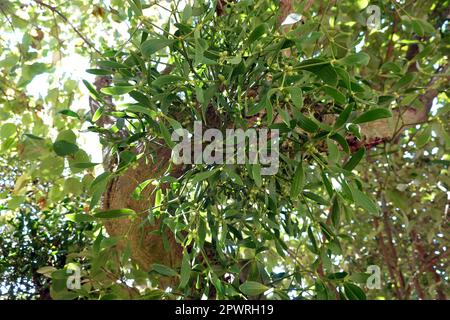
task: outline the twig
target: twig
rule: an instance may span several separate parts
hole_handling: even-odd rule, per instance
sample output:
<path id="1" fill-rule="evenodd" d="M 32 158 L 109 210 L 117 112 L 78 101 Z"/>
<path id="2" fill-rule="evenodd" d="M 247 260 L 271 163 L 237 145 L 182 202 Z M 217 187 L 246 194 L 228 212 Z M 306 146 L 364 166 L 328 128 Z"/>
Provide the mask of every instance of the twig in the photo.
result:
<path id="1" fill-rule="evenodd" d="M 100 55 L 102 55 L 102 53 L 98 50 L 95 47 L 76 27 L 72 24 L 64 14 L 55 7 L 45 3 L 39 0 L 34 0 L 36 3 L 52 11 L 52 12 L 57 14 L 64 22 L 68 24 L 83 41 L 93 50 Z"/>
<path id="2" fill-rule="evenodd" d="M 399 18 L 397 13 L 396 10 L 394 10 L 393 15 L 394 15 L 392 31 L 389 42 L 387 47 L 385 59 L 385 62 L 389 61 L 391 59 L 394 49 L 394 36 L 397 32 L 398 26 L 398 22 Z"/>

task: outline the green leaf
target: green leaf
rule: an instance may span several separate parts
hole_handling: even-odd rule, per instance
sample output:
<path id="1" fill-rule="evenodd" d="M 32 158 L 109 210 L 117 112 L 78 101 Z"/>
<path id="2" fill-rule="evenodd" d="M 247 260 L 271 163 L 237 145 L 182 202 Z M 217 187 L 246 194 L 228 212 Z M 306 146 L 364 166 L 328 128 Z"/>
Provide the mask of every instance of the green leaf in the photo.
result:
<path id="1" fill-rule="evenodd" d="M 242 186 L 244 186 L 244 184 L 241 178 L 234 170 L 232 166 L 228 165 L 227 165 L 223 167 L 225 168 L 224 169 L 230 179 L 234 182 Z"/>
<path id="2" fill-rule="evenodd" d="M 354 136 L 360 140 L 362 138 L 360 130 L 361 130 L 360 126 L 352 123 L 347 126 L 348 133 L 349 132 Z"/>
<path id="3" fill-rule="evenodd" d="M 153 110 L 149 108 L 144 107 L 139 105 L 134 105 L 134 104 L 132 105 L 128 105 L 125 111 L 135 113 L 141 113 L 149 116 L 150 118 L 155 119 L 157 115 L 157 113 Z"/>
<path id="4" fill-rule="evenodd" d="M 68 156 L 68 155 L 76 153 L 79 149 L 77 145 L 67 141 L 63 140 L 58 140 L 60 141 L 56 141 L 53 145 L 53 149 L 55 153 L 59 156 Z"/>
<path id="5" fill-rule="evenodd" d="M 414 81 L 416 77 L 416 73 L 411 72 L 406 74 L 395 83 L 393 87 L 394 90 L 398 90 L 399 89 L 407 86 L 412 82 Z"/>
<path id="6" fill-rule="evenodd" d="M 130 97 L 131 97 L 135 100 L 141 105 L 147 108 L 150 106 L 150 100 L 147 95 L 138 90 L 134 90 L 129 93 Z M 132 105 L 134 104 L 129 104 Z"/>
<path id="7" fill-rule="evenodd" d="M 248 39 L 248 43 L 250 44 L 261 37 L 266 33 L 267 29 L 267 24 L 263 23 L 259 25 L 251 32 L 251 33 Z"/>
<path id="8" fill-rule="evenodd" d="M 334 227 L 336 228 L 339 226 L 340 218 L 340 214 L 341 212 L 339 204 L 338 198 L 336 195 L 333 200 L 333 204 L 331 210 L 331 220 L 332 222 Z"/>
<path id="9" fill-rule="evenodd" d="M 329 202 L 320 196 L 314 193 L 307 191 L 303 191 L 303 195 L 307 198 L 308 198 L 318 203 L 319 204 L 326 206 L 329 205 Z"/>
<path id="10" fill-rule="evenodd" d="M 309 226 L 307 232 L 309 240 L 311 241 L 313 253 L 317 253 L 318 251 L 317 243 L 311 227 L 312 226 Z"/>
<path id="11" fill-rule="evenodd" d="M 355 0 L 357 1 L 353 1 L 352 4 L 354 4 L 357 9 L 357 10 L 361 10 L 367 7 L 370 2 L 370 0 Z"/>
<path id="12" fill-rule="evenodd" d="M 254 105 L 247 111 L 246 116 L 249 117 L 257 114 L 267 107 L 268 102 L 267 99 L 263 99 Z"/>
<path id="13" fill-rule="evenodd" d="M 412 93 L 407 95 L 402 99 L 401 104 L 403 106 L 411 105 L 419 96 L 419 94 L 417 93 Z"/>
<path id="14" fill-rule="evenodd" d="M 154 181 L 152 179 L 148 179 L 138 185 L 135 189 L 132 194 L 132 197 L 137 200 L 141 199 L 140 194 L 141 196 L 142 191 L 151 183 Z"/>
<path id="15" fill-rule="evenodd" d="M 103 113 L 104 108 L 103 107 L 99 107 L 95 112 L 93 116 L 92 115 L 92 120 L 90 121 L 94 122 L 97 122 L 101 117 Z"/>
<path id="16" fill-rule="evenodd" d="M 328 158 L 329 162 L 331 163 L 335 163 L 339 158 L 339 150 L 336 145 L 331 139 L 327 139 Z"/>
<path id="17" fill-rule="evenodd" d="M 353 284 L 349 283 L 344 283 L 344 286 L 345 294 L 349 300 L 365 300 L 367 299 L 365 294 L 363 290 L 357 286 Z"/>
<path id="18" fill-rule="evenodd" d="M 265 99 L 264 99 L 266 103 L 265 102 L 265 107 L 267 114 L 267 123 L 268 123 L 272 122 L 273 118 L 273 106 L 271 100 L 272 95 L 279 91 L 279 88 L 273 88 L 269 90 Z"/>
<path id="19" fill-rule="evenodd" d="M 356 204 L 364 209 L 368 212 L 371 213 L 376 214 L 379 212 L 379 208 L 377 206 L 372 200 L 372 199 L 362 192 L 357 188 L 349 184 L 348 186 L 350 189 L 354 200 Z"/>
<path id="20" fill-rule="evenodd" d="M 339 60 L 340 63 L 347 66 L 362 65 L 366 65 L 368 64 L 370 60 L 370 56 L 368 54 L 361 52 L 353 54 L 352 54 L 345 57 Z"/>
<path id="21" fill-rule="evenodd" d="M 152 265 L 151 270 L 156 272 L 162 275 L 170 277 L 173 277 L 178 275 L 176 271 L 169 267 L 162 264 L 155 263 L 153 264 Z"/>
<path id="22" fill-rule="evenodd" d="M 351 82 L 350 77 L 348 73 L 344 68 L 340 67 L 335 67 L 335 69 L 336 71 L 343 83 L 344 87 L 348 89 L 349 90 L 351 90 Z"/>
<path id="23" fill-rule="evenodd" d="M 124 209 L 116 209 L 104 211 L 101 211 L 93 214 L 94 218 L 107 219 L 122 218 L 130 216 L 134 216 L 137 214 L 134 210 L 126 208 L 122 208 Z"/>
<path id="24" fill-rule="evenodd" d="M 10 137 L 16 133 L 17 127 L 15 124 L 11 123 L 6 123 L 2 125 L 0 129 L 0 136 L 2 139 L 6 139 Z"/>
<path id="25" fill-rule="evenodd" d="M 170 148 L 173 148 L 175 145 L 171 138 L 171 135 L 166 125 L 161 121 L 160 123 L 159 121 L 159 125 L 162 136 L 166 143 Z"/>
<path id="26" fill-rule="evenodd" d="M 175 130 L 179 129 L 183 129 L 182 125 L 176 120 L 169 117 L 166 117 L 166 119 L 169 123 L 171 127 Z"/>
<path id="27" fill-rule="evenodd" d="M 203 248 L 203 247 L 205 240 L 207 231 L 206 228 L 206 224 L 204 219 L 200 217 L 199 220 L 197 230 L 198 240 L 197 244 L 199 249 Z"/>
<path id="28" fill-rule="evenodd" d="M 159 87 L 163 87 L 165 85 L 181 81 L 184 81 L 184 78 L 174 75 L 163 75 L 152 81 L 152 85 Z"/>
<path id="29" fill-rule="evenodd" d="M 358 124 L 362 123 L 369 122 L 384 118 L 388 118 L 392 117 L 392 113 L 387 109 L 383 108 L 378 108 L 367 111 L 358 117 L 353 121 L 354 124 Z"/>
<path id="30" fill-rule="evenodd" d="M 329 137 L 331 138 L 331 139 L 339 143 L 339 144 L 342 148 L 344 152 L 348 154 L 350 151 L 349 146 L 345 138 L 341 135 L 337 133 Z"/>
<path id="31" fill-rule="evenodd" d="M 148 57 L 160 50 L 174 43 L 176 41 L 174 40 L 166 39 L 160 38 L 162 39 L 151 39 L 144 41 L 141 45 L 141 51 L 144 56 L 144 57 Z"/>
<path id="32" fill-rule="evenodd" d="M 351 158 L 349 160 L 344 166 L 343 168 L 346 170 L 350 171 L 354 169 L 358 164 L 364 156 L 365 152 L 365 148 L 363 147 L 359 149 L 354 153 L 353 153 Z"/>
<path id="33" fill-rule="evenodd" d="M 82 80 L 83 84 L 85 85 L 88 90 L 90 95 L 96 100 L 101 100 L 101 98 L 99 94 L 96 90 L 88 81 L 84 80 Z"/>
<path id="34" fill-rule="evenodd" d="M 325 61 L 321 59 L 310 59 L 300 63 L 300 64 L 296 66 L 296 69 L 306 70 L 311 72 L 317 75 L 323 81 L 331 86 L 336 87 L 338 80 L 338 76 L 336 71 L 329 61 Z"/>
<path id="35" fill-rule="evenodd" d="M 86 72 L 90 74 L 99 75 L 109 75 L 113 73 L 113 72 L 109 70 L 99 69 L 87 69 Z"/>
<path id="36" fill-rule="evenodd" d="M 98 66 L 103 69 L 126 69 L 130 68 L 128 66 L 118 62 L 109 60 L 102 60 L 97 62 Z M 111 73 L 112 72 L 108 73 L 111 74 Z"/>
<path id="37" fill-rule="evenodd" d="M 240 64 L 242 60 L 242 56 L 241 55 L 238 55 L 231 57 L 226 60 L 231 64 L 236 65 Z"/>
<path id="38" fill-rule="evenodd" d="M 59 113 L 64 115 L 67 116 L 75 118 L 80 119 L 77 113 L 71 110 L 67 109 L 59 111 Z"/>
<path id="39" fill-rule="evenodd" d="M 281 118 L 286 125 L 286 126 L 290 127 L 290 123 L 291 119 L 289 112 L 281 107 L 278 110 L 278 112 Z"/>
<path id="40" fill-rule="evenodd" d="M 101 89 L 100 91 L 105 94 L 110 95 L 123 95 L 130 92 L 136 88 L 133 86 L 115 86 L 113 87 L 106 87 Z"/>
<path id="41" fill-rule="evenodd" d="M 140 0 L 128 0 L 127 2 L 129 3 L 130 7 L 136 16 L 142 16 L 143 14 L 141 2 Z"/>
<path id="42" fill-rule="evenodd" d="M 323 88 L 326 94 L 333 98 L 338 104 L 345 104 L 346 102 L 346 98 L 341 92 L 334 88 L 329 86 L 324 86 Z"/>
<path id="43" fill-rule="evenodd" d="M 69 220 L 78 223 L 86 222 L 90 222 L 95 221 L 95 218 L 93 216 L 86 214 L 68 214 L 64 216 Z"/>
<path id="44" fill-rule="evenodd" d="M 422 130 L 415 138 L 415 143 L 417 148 L 420 149 L 424 147 L 430 140 L 431 139 L 432 127 L 430 126 L 428 126 Z"/>
<path id="45" fill-rule="evenodd" d="M 34 77 L 43 73 L 46 73 L 51 71 L 51 65 L 44 63 L 38 62 L 36 62 L 32 64 L 24 64 L 22 67 L 22 76 L 20 80 L 18 81 L 17 86 L 22 87 L 24 87 L 28 85 L 34 78 Z"/>
<path id="46" fill-rule="evenodd" d="M 254 180 L 257 187 L 261 187 L 262 185 L 261 168 L 260 164 L 252 164 L 252 174 L 253 180 Z"/>
<path id="47" fill-rule="evenodd" d="M 189 254 L 185 251 L 183 254 L 182 262 L 181 267 L 180 275 L 181 277 L 179 286 L 180 288 L 184 288 L 188 283 L 190 278 L 191 270 L 190 259 Z"/>
<path id="48" fill-rule="evenodd" d="M 420 27 L 424 33 L 433 34 L 436 32 L 436 31 L 432 24 L 427 21 L 423 19 L 418 18 L 414 18 L 413 20 L 413 24 L 415 22 L 420 25 Z M 414 27 L 414 24 L 413 25 Z"/>
<path id="49" fill-rule="evenodd" d="M 410 22 L 412 23 L 412 27 L 415 33 L 419 36 L 423 37 L 424 35 L 424 30 L 421 24 L 415 19 L 414 19 Z"/>
<path id="50" fill-rule="evenodd" d="M 298 126 L 307 132 L 314 133 L 318 130 L 319 126 L 312 120 L 302 114 L 303 113 L 298 112 L 294 114 L 296 115 L 295 116 L 298 121 Z"/>
<path id="51" fill-rule="evenodd" d="M 289 87 L 287 89 L 291 96 L 292 101 L 295 107 L 299 108 L 300 110 L 303 106 L 303 94 L 301 88 L 297 87 Z"/>
<path id="52" fill-rule="evenodd" d="M 316 296 L 318 300 L 328 300 L 328 291 L 326 287 L 322 281 L 318 279 L 315 283 L 315 288 Z"/>
<path id="53" fill-rule="evenodd" d="M 302 162 L 301 159 L 295 171 L 290 193 L 290 197 L 295 199 L 296 198 L 297 198 L 301 191 L 304 183 L 305 176 Z"/>
<path id="54" fill-rule="evenodd" d="M 334 273 L 327 275 L 327 278 L 331 280 L 340 280 L 345 279 L 348 275 L 348 273 L 346 272 L 338 272 Z"/>
<path id="55" fill-rule="evenodd" d="M 353 107 L 350 103 L 339 115 L 334 125 L 334 129 L 338 129 L 344 125 L 347 121 L 348 120 L 353 108 Z"/>
<path id="56" fill-rule="evenodd" d="M 55 267 L 51 266 L 45 266 L 43 267 L 42 267 L 36 270 L 37 273 L 51 276 L 51 275 L 54 271 L 58 271 L 57 270 Z"/>
<path id="57" fill-rule="evenodd" d="M 194 175 L 192 179 L 192 183 L 195 184 L 199 182 L 207 179 L 214 175 L 218 170 L 218 168 L 208 171 L 201 172 Z"/>
<path id="58" fill-rule="evenodd" d="M 83 169 L 90 168 L 94 167 L 102 163 L 83 162 L 78 162 L 80 163 L 74 163 L 71 167 L 79 169 Z"/>
<path id="59" fill-rule="evenodd" d="M 258 282 L 252 281 L 247 281 L 240 285 L 239 290 L 246 295 L 250 296 L 254 296 L 259 295 L 263 293 L 269 289 L 270 288 Z"/>
<path id="60" fill-rule="evenodd" d="M 98 188 L 102 188 L 101 189 L 106 186 L 108 180 L 111 176 L 111 173 L 109 172 L 103 172 L 103 173 L 96 177 L 92 182 L 90 188 L 92 191 Z"/>
<path id="61" fill-rule="evenodd" d="M 187 3 L 184 8 L 182 14 L 182 21 L 184 22 L 188 21 L 191 16 L 192 16 L 192 6 Z"/>
<path id="62" fill-rule="evenodd" d="M 202 88 L 198 87 L 195 88 L 196 97 L 197 101 L 202 104 L 203 104 L 205 99 L 204 98 L 204 92 Z"/>
<path id="63" fill-rule="evenodd" d="M 335 237 L 335 235 L 327 224 L 323 223 L 325 222 L 320 221 L 319 223 L 321 227 L 321 230 L 323 234 L 329 240 Z"/>
<path id="64" fill-rule="evenodd" d="M 331 183 L 326 172 L 324 171 L 322 171 L 321 174 L 322 180 L 324 184 L 326 190 L 329 197 L 332 198 L 334 194 L 334 191 Z"/>

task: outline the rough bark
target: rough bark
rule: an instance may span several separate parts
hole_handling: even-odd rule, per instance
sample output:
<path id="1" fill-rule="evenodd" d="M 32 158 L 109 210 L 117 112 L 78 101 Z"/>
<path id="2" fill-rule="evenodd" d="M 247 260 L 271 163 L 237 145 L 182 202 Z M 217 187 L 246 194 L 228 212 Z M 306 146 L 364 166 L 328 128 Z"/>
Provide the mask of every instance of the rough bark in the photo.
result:
<path id="1" fill-rule="evenodd" d="M 141 200 L 136 200 L 131 197 L 132 193 L 139 184 L 149 179 L 156 179 L 160 178 L 167 168 L 170 158 L 172 152 L 168 149 L 162 148 L 156 151 L 156 155 L 152 160 L 149 156 L 141 159 L 131 168 L 110 182 L 103 198 L 103 210 L 127 208 L 133 209 L 139 216 L 133 220 L 128 218 L 111 220 L 104 223 L 106 229 L 109 235 L 114 236 L 119 236 L 124 238 L 118 243 L 118 249 L 122 250 L 125 245 L 129 245 L 131 250 L 131 257 L 144 271 L 149 271 L 153 263 L 160 263 L 175 268 L 179 266 L 182 258 L 182 250 L 180 245 L 176 242 L 172 233 L 168 230 L 161 230 L 161 221 L 157 219 L 154 224 L 150 223 L 148 216 L 152 214 L 148 211 L 154 202 L 153 185 L 149 185 L 141 194 Z M 158 232 L 165 232 L 168 239 L 169 250 L 164 247 L 162 235 Z M 173 176 L 182 171 L 178 168 L 171 172 Z M 161 283 L 162 286 L 169 285 L 169 282 Z"/>

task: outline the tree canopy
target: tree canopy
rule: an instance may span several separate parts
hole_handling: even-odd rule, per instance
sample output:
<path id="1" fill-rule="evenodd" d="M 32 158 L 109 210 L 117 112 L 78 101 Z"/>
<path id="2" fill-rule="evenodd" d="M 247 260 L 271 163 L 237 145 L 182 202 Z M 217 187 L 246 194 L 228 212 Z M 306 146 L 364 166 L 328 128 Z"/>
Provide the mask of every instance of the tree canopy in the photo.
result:
<path id="1" fill-rule="evenodd" d="M 448 17 L 450 5 L 448 0 L 313 1 L 232 0 L 149 1 L 145 0 L 75 1 L 45 0 L 0 0 L 0 143 L 0 297 L 7 299 L 351 299 L 446 299 L 450 293 L 448 265 L 450 186 L 448 171 L 450 156 L 448 73 L 449 35 Z M 172 133 L 181 128 L 194 132 L 195 121 L 224 133 L 229 129 L 266 129 L 279 131 L 279 163 L 275 174 L 264 175 L 264 163 L 182 164 L 174 162 Z M 68 286 L 79 271 L 80 285 Z"/>

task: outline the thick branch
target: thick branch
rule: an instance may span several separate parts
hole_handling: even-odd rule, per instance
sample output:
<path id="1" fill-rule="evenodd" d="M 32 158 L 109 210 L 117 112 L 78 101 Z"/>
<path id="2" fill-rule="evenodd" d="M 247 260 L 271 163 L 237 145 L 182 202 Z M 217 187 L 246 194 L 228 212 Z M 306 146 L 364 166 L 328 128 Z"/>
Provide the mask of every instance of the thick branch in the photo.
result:
<path id="1" fill-rule="evenodd" d="M 396 248 L 394 243 L 393 236 L 392 228 L 391 224 L 389 220 L 389 214 L 387 210 L 386 201 L 383 195 L 382 197 L 383 219 L 384 228 L 386 232 L 388 243 L 392 256 L 393 266 L 398 277 L 400 284 L 400 292 L 405 299 L 405 291 L 406 285 L 404 277 L 398 265 L 398 256 Z"/>
<path id="2" fill-rule="evenodd" d="M 388 268 L 388 271 L 391 278 L 393 282 L 395 294 L 398 300 L 402 299 L 401 298 L 401 293 L 398 287 L 395 270 L 391 257 L 388 252 L 388 251 L 384 242 L 384 236 L 382 231 L 381 230 L 378 234 L 377 239 L 379 247 L 383 256 L 383 258 Z M 374 226 L 377 231 L 379 228 L 379 222 L 378 218 L 374 218 Z"/>

